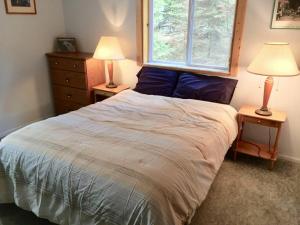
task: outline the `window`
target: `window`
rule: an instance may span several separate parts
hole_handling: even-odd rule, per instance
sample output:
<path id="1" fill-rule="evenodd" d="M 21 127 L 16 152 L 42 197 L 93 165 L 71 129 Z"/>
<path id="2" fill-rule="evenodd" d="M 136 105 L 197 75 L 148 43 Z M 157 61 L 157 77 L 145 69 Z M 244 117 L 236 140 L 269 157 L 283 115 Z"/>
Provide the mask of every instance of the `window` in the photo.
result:
<path id="1" fill-rule="evenodd" d="M 238 61 L 238 57 L 246 0 L 143 0 L 143 35 L 144 39 L 143 44 L 143 53 L 144 63 L 158 65 L 168 67 L 175 67 L 196 70 L 201 72 L 205 71 L 209 73 L 218 72 L 224 74 L 232 74 L 236 73 Z"/>

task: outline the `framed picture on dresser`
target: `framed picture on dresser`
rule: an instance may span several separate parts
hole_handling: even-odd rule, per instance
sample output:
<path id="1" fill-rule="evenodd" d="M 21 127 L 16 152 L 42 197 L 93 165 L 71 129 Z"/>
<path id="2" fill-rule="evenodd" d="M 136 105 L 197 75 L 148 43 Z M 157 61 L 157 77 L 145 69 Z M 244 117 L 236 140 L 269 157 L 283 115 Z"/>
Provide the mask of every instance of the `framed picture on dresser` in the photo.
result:
<path id="1" fill-rule="evenodd" d="M 77 43 L 75 38 L 71 37 L 60 37 L 56 38 L 56 47 L 55 45 L 56 52 L 67 53 L 76 53 L 78 51 L 77 47 Z"/>
<path id="2" fill-rule="evenodd" d="M 4 0 L 7 14 L 37 14 L 36 8 L 36 4 L 35 0 Z"/>

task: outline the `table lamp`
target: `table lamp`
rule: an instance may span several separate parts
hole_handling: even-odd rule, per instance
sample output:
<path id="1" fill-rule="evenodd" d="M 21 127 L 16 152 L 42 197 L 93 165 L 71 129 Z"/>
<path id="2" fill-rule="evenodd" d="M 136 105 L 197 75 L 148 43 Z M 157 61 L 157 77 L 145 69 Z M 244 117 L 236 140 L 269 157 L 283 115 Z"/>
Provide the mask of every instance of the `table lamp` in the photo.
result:
<path id="1" fill-rule="evenodd" d="M 117 60 L 121 60 L 125 58 L 121 49 L 120 44 L 117 38 L 116 37 L 108 36 L 102 36 L 94 53 L 93 59 L 94 58 L 100 60 L 106 60 L 108 69 L 109 77 L 109 83 L 105 86 L 108 88 L 116 88 L 117 86 L 113 81 L 113 61 Z"/>
<path id="2" fill-rule="evenodd" d="M 288 43 L 271 42 L 269 43 L 265 43 L 263 47 L 259 53 L 254 59 L 248 68 L 248 72 L 259 75 L 267 76 L 265 83 L 264 89 L 263 106 L 259 109 L 256 110 L 256 114 L 263 116 L 271 116 L 272 112 L 268 108 L 268 104 L 270 96 L 272 91 L 273 85 L 273 77 L 287 77 L 299 75 L 299 71 L 293 54 Z"/>

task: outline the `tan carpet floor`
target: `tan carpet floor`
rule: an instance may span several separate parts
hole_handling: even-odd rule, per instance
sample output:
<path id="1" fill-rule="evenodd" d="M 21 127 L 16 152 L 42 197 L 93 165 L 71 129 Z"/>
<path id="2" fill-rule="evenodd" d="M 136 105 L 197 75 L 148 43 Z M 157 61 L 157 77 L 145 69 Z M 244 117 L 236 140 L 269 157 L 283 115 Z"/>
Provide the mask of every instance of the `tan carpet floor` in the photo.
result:
<path id="1" fill-rule="evenodd" d="M 300 225 L 300 164 L 293 163 L 281 160 L 276 163 L 274 170 L 270 171 L 267 168 L 267 162 L 261 160 L 248 157 L 240 156 L 238 162 L 233 162 L 230 155 L 223 164 L 211 188 L 207 198 L 197 212 L 192 222 L 192 225 Z M 21 210 L 14 205 L 0 205 L 0 225 L 52 225 L 48 221 L 35 217 L 32 213 Z"/>

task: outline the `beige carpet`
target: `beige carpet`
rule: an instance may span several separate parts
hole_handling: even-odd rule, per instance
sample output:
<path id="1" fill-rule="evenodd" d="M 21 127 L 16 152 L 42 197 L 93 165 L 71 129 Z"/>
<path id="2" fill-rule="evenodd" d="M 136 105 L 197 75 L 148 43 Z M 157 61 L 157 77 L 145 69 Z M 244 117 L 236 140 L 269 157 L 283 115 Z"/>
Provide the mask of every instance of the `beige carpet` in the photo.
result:
<path id="1" fill-rule="evenodd" d="M 233 162 L 230 156 L 225 161 L 205 201 L 197 212 L 193 220 L 192 225 L 300 225 L 300 165 L 284 161 L 277 162 L 273 171 L 267 170 L 267 163 L 261 160 L 242 156 L 237 162 Z M 0 205 L 0 225 L 52 225 L 45 220 L 39 219 L 32 214 L 22 210 L 13 205 Z"/>

